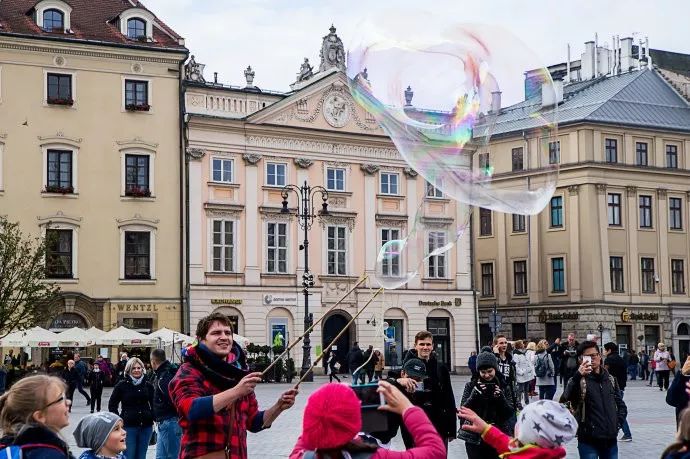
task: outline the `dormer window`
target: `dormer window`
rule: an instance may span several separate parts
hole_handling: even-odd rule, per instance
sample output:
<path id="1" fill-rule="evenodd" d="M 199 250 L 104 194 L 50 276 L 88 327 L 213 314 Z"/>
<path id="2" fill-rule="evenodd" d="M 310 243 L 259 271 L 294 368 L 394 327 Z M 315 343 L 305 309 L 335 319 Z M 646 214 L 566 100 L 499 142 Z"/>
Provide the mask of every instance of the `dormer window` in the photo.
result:
<path id="1" fill-rule="evenodd" d="M 147 40 L 146 26 L 146 22 L 139 18 L 132 18 L 127 21 L 127 34 L 128 38 L 135 40 Z"/>
<path id="2" fill-rule="evenodd" d="M 65 30 L 64 23 L 64 13 L 59 10 L 55 9 L 50 9 L 43 12 L 43 30 L 47 32 L 61 32 Z"/>

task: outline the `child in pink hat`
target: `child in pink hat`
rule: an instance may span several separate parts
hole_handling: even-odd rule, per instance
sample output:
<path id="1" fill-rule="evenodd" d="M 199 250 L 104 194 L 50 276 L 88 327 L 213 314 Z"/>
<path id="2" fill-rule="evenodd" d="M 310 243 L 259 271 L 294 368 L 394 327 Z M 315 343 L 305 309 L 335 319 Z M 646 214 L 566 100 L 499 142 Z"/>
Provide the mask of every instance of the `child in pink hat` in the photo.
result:
<path id="1" fill-rule="evenodd" d="M 348 385 L 331 383 L 321 387 L 308 398 L 303 417 L 303 431 L 290 455 L 290 459 L 336 459 L 360 452 L 373 452 L 371 459 L 436 459 L 446 458 L 446 451 L 440 437 L 422 409 L 414 406 L 398 389 L 388 383 L 381 381 L 377 390 L 382 393 L 387 403 L 378 409 L 395 413 L 402 416 L 404 424 L 414 439 L 415 447 L 404 452 L 390 451 L 363 442 L 357 438 L 362 426 L 361 413 L 361 403 L 353 390 Z"/>

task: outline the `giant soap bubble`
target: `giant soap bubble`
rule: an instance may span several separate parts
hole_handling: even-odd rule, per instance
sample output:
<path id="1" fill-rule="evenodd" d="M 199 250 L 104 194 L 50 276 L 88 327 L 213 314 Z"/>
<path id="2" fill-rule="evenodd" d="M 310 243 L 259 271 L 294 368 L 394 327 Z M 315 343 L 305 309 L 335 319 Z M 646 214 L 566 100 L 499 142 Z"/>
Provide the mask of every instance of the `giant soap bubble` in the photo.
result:
<path id="1" fill-rule="evenodd" d="M 529 215 L 538 214 L 548 204 L 556 188 L 560 155 L 556 126 L 556 86 L 536 55 L 517 38 L 505 30 L 492 26 L 464 25 L 450 28 L 439 34 L 409 39 L 408 30 L 390 34 L 364 27 L 348 53 L 348 74 L 354 99 L 375 117 L 407 163 L 444 196 L 467 204 L 466 212 L 456 215 L 454 228 L 445 231 L 446 239 L 433 242 L 425 223 L 425 211 L 421 206 L 414 224 L 403 238 L 385 243 L 377 256 L 377 278 L 384 287 L 393 288 L 404 284 L 437 256 L 450 249 L 463 233 L 467 223 L 471 205 L 502 212 Z M 500 111 L 502 89 L 510 96 L 522 95 L 523 75 L 530 69 L 531 81 L 541 84 L 533 97 Z M 387 266 L 397 256 L 400 260 L 409 259 L 405 269 L 391 273 Z"/>

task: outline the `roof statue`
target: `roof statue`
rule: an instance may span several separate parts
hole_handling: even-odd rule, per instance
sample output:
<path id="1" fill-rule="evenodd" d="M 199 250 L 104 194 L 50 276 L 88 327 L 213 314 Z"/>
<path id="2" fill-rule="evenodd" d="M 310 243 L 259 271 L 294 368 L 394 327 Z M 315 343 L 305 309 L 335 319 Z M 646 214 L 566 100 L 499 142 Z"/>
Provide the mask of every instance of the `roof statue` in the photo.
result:
<path id="1" fill-rule="evenodd" d="M 342 71 L 346 71 L 345 56 L 345 51 L 343 43 L 336 33 L 336 28 L 332 25 L 330 28 L 330 33 L 323 37 L 322 47 L 320 53 L 321 62 L 318 70 L 321 72 L 329 69 L 335 67 Z"/>
<path id="2" fill-rule="evenodd" d="M 309 63 L 309 59 L 305 57 L 297 76 L 297 82 L 305 81 L 310 78 L 313 74 L 313 67 Z"/>
<path id="3" fill-rule="evenodd" d="M 200 64 L 195 61 L 195 57 L 193 54 L 185 66 L 185 79 L 188 80 L 201 83 L 205 83 L 205 80 L 203 76 L 203 71 L 206 64 Z"/>

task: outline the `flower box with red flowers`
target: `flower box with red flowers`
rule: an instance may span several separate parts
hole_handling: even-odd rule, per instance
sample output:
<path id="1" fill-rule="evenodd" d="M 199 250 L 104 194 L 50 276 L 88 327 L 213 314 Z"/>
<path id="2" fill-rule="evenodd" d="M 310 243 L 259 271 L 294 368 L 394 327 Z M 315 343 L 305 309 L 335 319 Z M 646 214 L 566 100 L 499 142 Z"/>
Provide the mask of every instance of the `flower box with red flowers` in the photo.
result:
<path id="1" fill-rule="evenodd" d="M 44 192 L 47 193 L 69 194 L 73 194 L 74 190 L 73 186 L 68 186 L 50 185 L 46 185 Z"/>
<path id="2" fill-rule="evenodd" d="M 150 109 L 150 105 L 148 104 L 126 104 L 125 107 L 127 111 L 149 111 Z"/>
<path id="3" fill-rule="evenodd" d="M 141 187 L 132 187 L 127 189 L 126 188 L 125 194 L 126 196 L 131 197 L 150 197 L 151 193 L 150 189 Z"/>
<path id="4" fill-rule="evenodd" d="M 74 102 L 72 98 L 58 98 L 51 97 L 47 98 L 47 103 L 53 105 L 73 106 Z"/>

